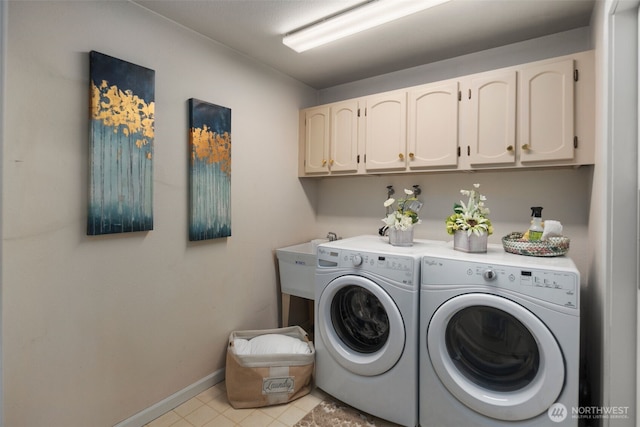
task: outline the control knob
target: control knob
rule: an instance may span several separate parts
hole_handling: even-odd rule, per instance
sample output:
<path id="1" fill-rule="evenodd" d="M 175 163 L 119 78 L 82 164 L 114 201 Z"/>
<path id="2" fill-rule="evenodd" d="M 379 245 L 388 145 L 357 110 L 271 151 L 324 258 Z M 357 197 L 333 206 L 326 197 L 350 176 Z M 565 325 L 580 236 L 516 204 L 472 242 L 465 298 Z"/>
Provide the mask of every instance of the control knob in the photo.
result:
<path id="1" fill-rule="evenodd" d="M 490 269 L 488 269 L 483 272 L 483 276 L 486 281 L 491 281 L 495 280 L 497 276 L 494 270 Z"/>
<path id="2" fill-rule="evenodd" d="M 353 266 L 359 266 L 361 265 L 363 261 L 361 256 L 359 255 L 354 255 L 353 259 L 352 260 Z"/>

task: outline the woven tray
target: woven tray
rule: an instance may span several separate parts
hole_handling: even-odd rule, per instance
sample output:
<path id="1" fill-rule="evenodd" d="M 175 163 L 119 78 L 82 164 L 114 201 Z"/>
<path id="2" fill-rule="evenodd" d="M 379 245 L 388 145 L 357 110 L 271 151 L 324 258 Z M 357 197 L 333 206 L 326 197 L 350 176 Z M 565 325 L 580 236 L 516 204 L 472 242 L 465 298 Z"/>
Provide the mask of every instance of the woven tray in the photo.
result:
<path id="1" fill-rule="evenodd" d="M 528 241 L 522 239 L 523 233 L 517 232 L 513 232 L 502 238 L 503 248 L 508 252 L 521 255 L 541 257 L 551 257 L 564 255 L 569 251 L 570 239 L 564 236 L 558 237 L 550 237 L 544 241 Z"/>

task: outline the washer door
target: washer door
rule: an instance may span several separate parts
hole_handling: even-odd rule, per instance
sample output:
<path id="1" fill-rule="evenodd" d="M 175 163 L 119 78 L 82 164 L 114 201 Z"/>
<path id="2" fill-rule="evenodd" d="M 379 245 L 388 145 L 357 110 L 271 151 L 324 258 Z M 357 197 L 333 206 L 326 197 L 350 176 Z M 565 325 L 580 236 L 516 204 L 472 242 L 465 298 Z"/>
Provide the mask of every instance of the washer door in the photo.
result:
<path id="1" fill-rule="evenodd" d="M 394 301 L 378 284 L 362 276 L 348 275 L 336 278 L 327 285 L 320 296 L 318 304 L 318 329 L 328 352 L 341 366 L 353 373 L 364 376 L 380 375 L 393 367 L 401 357 L 405 343 L 405 329 L 403 319 Z"/>
<path id="2" fill-rule="evenodd" d="M 524 420 L 545 412 L 557 399 L 563 387 L 565 375 L 564 359 L 560 348 L 551 332 L 535 315 L 517 303 L 496 295 L 473 293 L 455 297 L 442 304 L 433 315 L 427 333 L 428 352 L 435 371 L 443 384 L 456 398 L 468 407 L 486 416 L 501 420 Z"/>

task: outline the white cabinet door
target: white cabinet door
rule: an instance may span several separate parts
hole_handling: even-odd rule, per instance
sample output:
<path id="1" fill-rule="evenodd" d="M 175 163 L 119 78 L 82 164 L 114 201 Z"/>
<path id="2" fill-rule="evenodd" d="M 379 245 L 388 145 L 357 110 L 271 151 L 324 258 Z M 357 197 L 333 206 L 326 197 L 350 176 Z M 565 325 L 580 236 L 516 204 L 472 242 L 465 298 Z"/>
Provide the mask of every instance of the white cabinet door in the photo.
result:
<path id="1" fill-rule="evenodd" d="M 365 98 L 366 108 L 366 116 L 365 151 L 366 155 L 365 164 L 367 171 L 402 170 L 406 168 L 406 91 L 397 91 L 378 95 L 370 96 Z"/>
<path id="2" fill-rule="evenodd" d="M 330 153 L 329 167 L 332 172 L 357 172 L 358 168 L 358 100 L 351 100 L 349 101 L 341 102 L 331 105 L 331 124 Z"/>
<path id="3" fill-rule="evenodd" d="M 330 116 L 328 106 L 321 107 L 311 108 L 305 111 L 305 160 L 304 169 L 305 173 L 315 174 L 320 173 L 329 173 L 329 161 Z"/>
<path id="4" fill-rule="evenodd" d="M 516 70 L 486 73 L 470 78 L 470 88 L 462 92 L 463 102 L 470 101 L 470 115 L 469 120 L 464 122 L 468 124 L 468 144 L 466 149 L 470 165 L 515 165 L 516 113 Z"/>
<path id="5" fill-rule="evenodd" d="M 417 169 L 433 167 L 456 167 L 458 163 L 458 138 L 459 104 L 458 98 L 459 86 L 458 80 L 454 81 L 437 83 L 418 87 L 411 90 L 408 95 L 408 122 L 407 137 L 408 165 L 410 169 Z"/>
<path id="6" fill-rule="evenodd" d="M 571 58 L 564 61 L 523 68 L 520 72 L 519 137 L 521 163 L 555 160 L 571 160 L 574 156 L 574 62 Z"/>

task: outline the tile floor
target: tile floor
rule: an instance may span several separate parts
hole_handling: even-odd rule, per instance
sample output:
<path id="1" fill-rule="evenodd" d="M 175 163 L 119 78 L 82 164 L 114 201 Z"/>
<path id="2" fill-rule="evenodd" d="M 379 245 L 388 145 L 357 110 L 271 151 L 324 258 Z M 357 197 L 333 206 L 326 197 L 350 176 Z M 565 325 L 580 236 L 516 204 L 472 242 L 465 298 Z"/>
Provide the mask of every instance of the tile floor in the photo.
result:
<path id="1" fill-rule="evenodd" d="M 224 381 L 208 389 L 146 425 L 146 427 L 291 427 L 301 419 L 325 398 L 326 394 L 317 388 L 309 394 L 289 404 L 252 409 L 235 409 L 228 403 Z"/>

